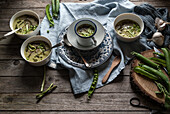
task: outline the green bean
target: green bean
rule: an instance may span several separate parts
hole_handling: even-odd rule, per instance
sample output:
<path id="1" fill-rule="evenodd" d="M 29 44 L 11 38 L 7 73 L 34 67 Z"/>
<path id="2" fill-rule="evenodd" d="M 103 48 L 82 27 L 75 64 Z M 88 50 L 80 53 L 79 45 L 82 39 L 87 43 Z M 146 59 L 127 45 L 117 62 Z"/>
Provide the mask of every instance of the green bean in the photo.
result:
<path id="1" fill-rule="evenodd" d="M 58 0 L 56 0 L 56 12 L 58 15 L 60 6 L 60 1 Z"/>
<path id="2" fill-rule="evenodd" d="M 36 99 L 38 99 L 38 101 L 36 102 L 38 102 L 46 95 L 53 91 L 57 86 L 55 85 L 53 85 L 53 83 L 48 87 L 49 88 L 39 94 L 36 95 Z"/>
<path id="3" fill-rule="evenodd" d="M 158 64 L 164 66 L 162 67 L 166 67 L 166 63 L 159 62 L 159 61 L 154 60 L 152 61 Z"/>
<path id="4" fill-rule="evenodd" d="M 94 92 L 95 89 L 97 84 L 98 78 L 98 71 L 96 70 L 94 70 L 94 76 L 93 81 L 90 88 L 88 92 L 88 100 L 89 100 Z"/>
<path id="5" fill-rule="evenodd" d="M 169 79 L 161 70 L 157 70 L 153 68 L 146 65 L 140 64 L 141 67 L 145 70 L 155 75 L 160 77 L 165 83 L 167 87 L 168 92 L 170 92 L 170 86 Z"/>
<path id="6" fill-rule="evenodd" d="M 154 60 L 165 64 L 167 62 L 164 60 L 159 58 L 153 57 L 149 58 L 152 60 Z"/>
<path id="7" fill-rule="evenodd" d="M 170 75 L 170 54 L 168 49 L 166 48 L 161 48 L 161 49 L 163 52 L 165 56 L 166 63 L 166 67 L 168 71 L 168 75 Z"/>
<path id="8" fill-rule="evenodd" d="M 51 16 L 49 8 L 50 8 L 50 4 L 49 4 L 47 5 L 46 6 L 46 13 L 47 19 L 48 19 L 50 23 L 50 27 L 53 27 L 54 26 L 54 22 L 52 16 Z"/>
<path id="9" fill-rule="evenodd" d="M 166 61 L 162 59 L 154 57 L 149 58 L 154 62 L 158 64 L 164 66 L 162 67 L 166 67 Z"/>
<path id="10" fill-rule="evenodd" d="M 153 52 L 153 54 L 155 54 L 163 58 L 165 58 L 164 54 L 156 52 Z"/>
<path id="11" fill-rule="evenodd" d="M 57 16 L 56 8 L 56 5 L 55 0 L 51 0 L 52 8 L 52 13 L 53 17 L 57 18 L 58 14 Z"/>
<path id="12" fill-rule="evenodd" d="M 140 60 L 150 66 L 154 68 L 159 69 L 161 67 L 159 65 L 153 62 L 147 58 L 140 54 L 136 52 L 133 52 L 130 54 L 134 55 Z"/>
<path id="13" fill-rule="evenodd" d="M 154 80 L 158 80 L 160 78 L 148 72 L 141 68 L 143 67 L 139 66 L 136 66 L 135 68 L 134 66 L 134 70 L 137 74 L 138 73 L 147 77 Z"/>

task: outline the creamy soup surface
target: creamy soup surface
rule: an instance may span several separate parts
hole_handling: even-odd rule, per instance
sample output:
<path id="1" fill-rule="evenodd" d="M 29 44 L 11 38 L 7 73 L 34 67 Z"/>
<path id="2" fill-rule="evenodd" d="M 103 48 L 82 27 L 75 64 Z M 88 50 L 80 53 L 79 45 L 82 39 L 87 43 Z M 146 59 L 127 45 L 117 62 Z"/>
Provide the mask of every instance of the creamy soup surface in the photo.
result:
<path id="1" fill-rule="evenodd" d="M 128 20 L 123 20 L 117 23 L 115 28 L 118 34 L 122 36 L 127 38 L 131 38 L 137 36 L 140 32 L 141 30 L 139 25 L 135 22 L 131 20 L 126 19 Z"/>

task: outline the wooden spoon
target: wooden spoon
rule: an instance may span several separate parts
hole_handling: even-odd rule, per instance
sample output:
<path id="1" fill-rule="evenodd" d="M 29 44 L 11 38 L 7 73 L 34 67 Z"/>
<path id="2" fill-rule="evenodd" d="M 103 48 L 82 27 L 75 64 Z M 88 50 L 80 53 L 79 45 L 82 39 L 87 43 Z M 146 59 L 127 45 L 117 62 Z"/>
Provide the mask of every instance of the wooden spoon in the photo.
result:
<path id="1" fill-rule="evenodd" d="M 112 64 L 109 70 L 105 76 L 103 78 L 102 83 L 104 84 L 108 79 L 110 75 L 110 74 L 115 67 L 120 63 L 121 59 L 119 56 L 116 56 L 112 62 Z"/>

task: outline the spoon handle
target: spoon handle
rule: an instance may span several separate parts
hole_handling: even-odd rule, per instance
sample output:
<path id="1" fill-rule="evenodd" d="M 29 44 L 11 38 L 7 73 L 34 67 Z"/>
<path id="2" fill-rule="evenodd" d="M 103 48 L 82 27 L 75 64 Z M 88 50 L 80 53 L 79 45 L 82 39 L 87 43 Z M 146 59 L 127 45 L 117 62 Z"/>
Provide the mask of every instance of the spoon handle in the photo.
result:
<path id="1" fill-rule="evenodd" d="M 58 43 L 55 45 L 51 47 L 51 49 L 62 45 L 61 41 L 60 43 Z"/>
<path id="2" fill-rule="evenodd" d="M 21 29 L 22 28 L 17 28 L 19 29 L 16 29 L 5 34 L 4 37 L 8 36 L 12 34 Z"/>
<path id="3" fill-rule="evenodd" d="M 107 81 L 109 77 L 111 72 L 112 72 L 113 68 L 117 66 L 120 62 L 121 61 L 120 57 L 116 56 L 112 62 L 112 64 L 109 70 L 105 76 L 104 77 L 102 81 L 103 84 Z"/>
<path id="4" fill-rule="evenodd" d="M 78 50 L 75 48 L 77 52 L 82 59 L 84 63 L 87 68 L 90 68 L 91 66 L 84 58 L 79 51 L 80 50 Z"/>

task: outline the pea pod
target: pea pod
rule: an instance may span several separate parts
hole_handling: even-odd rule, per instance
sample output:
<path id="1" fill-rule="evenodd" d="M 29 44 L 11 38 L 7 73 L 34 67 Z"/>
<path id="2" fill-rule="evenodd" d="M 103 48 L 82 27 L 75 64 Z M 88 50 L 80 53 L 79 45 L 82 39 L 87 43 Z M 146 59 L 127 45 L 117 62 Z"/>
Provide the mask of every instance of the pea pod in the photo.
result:
<path id="1" fill-rule="evenodd" d="M 93 94 L 97 84 L 98 78 L 98 71 L 96 70 L 94 70 L 94 76 L 93 81 L 90 88 L 88 92 L 88 99 L 90 99 L 92 95 Z"/>
<path id="2" fill-rule="evenodd" d="M 52 13 L 53 17 L 57 18 L 55 17 L 57 17 L 56 8 L 55 0 L 51 0 L 52 8 Z"/>
<path id="3" fill-rule="evenodd" d="M 51 16 L 49 8 L 50 8 L 50 4 L 46 5 L 46 14 L 47 18 L 50 23 L 50 27 L 53 27 L 54 26 L 54 22 L 52 16 Z"/>
<path id="4" fill-rule="evenodd" d="M 170 75 L 170 54 L 168 49 L 166 48 L 161 48 L 161 49 L 163 52 L 165 56 L 166 63 L 166 67 L 168 71 L 168 75 Z"/>
<path id="5" fill-rule="evenodd" d="M 56 0 L 55 4 L 56 2 L 56 12 L 58 15 L 60 6 L 60 1 L 58 0 Z"/>
<path id="6" fill-rule="evenodd" d="M 161 58 L 165 58 L 164 54 L 156 52 L 153 52 L 153 54 L 155 54 L 161 57 Z"/>
<path id="7" fill-rule="evenodd" d="M 154 80 L 158 80 L 160 78 L 148 72 L 143 69 L 142 68 L 141 66 L 137 66 L 135 67 L 134 68 L 134 72 L 138 73 L 147 77 Z"/>
<path id="8" fill-rule="evenodd" d="M 153 68 L 146 65 L 140 64 L 141 67 L 145 70 L 157 76 L 158 76 L 165 82 L 168 92 L 170 92 L 170 86 L 169 79 L 161 70 L 157 70 Z"/>
<path id="9" fill-rule="evenodd" d="M 140 60 L 146 64 L 154 68 L 159 69 L 161 67 L 159 65 L 153 62 L 147 58 L 140 54 L 136 52 L 133 52 L 130 54 L 134 55 Z"/>

